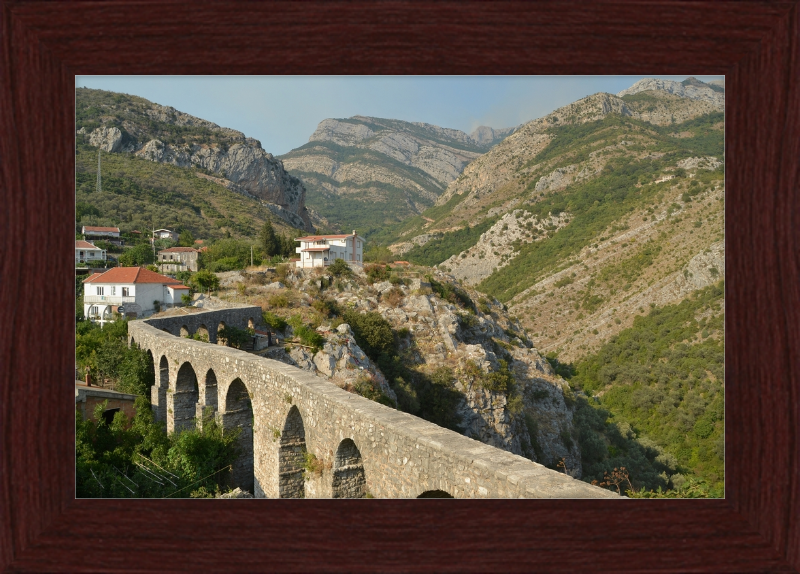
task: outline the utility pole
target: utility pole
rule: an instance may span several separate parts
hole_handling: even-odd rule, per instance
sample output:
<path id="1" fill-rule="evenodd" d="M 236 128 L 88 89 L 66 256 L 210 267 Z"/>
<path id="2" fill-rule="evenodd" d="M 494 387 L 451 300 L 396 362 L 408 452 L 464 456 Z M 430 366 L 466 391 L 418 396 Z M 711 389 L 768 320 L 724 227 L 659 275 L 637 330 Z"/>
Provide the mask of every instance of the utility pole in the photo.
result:
<path id="1" fill-rule="evenodd" d="M 99 193 L 101 192 L 101 148 L 98 148 L 98 166 L 97 175 L 96 192 Z"/>
<path id="2" fill-rule="evenodd" d="M 253 265 L 253 247 L 251 244 L 251 268 Z"/>

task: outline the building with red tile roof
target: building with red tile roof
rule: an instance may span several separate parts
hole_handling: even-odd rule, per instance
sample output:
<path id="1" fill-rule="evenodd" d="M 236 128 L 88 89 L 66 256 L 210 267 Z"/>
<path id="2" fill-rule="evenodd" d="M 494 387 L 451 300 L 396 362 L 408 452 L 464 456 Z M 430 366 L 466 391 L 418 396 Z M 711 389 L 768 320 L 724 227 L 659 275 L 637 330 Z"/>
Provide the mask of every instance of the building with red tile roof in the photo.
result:
<path id="1" fill-rule="evenodd" d="M 107 256 L 106 251 L 96 246 L 91 242 L 83 240 L 75 240 L 75 259 L 76 263 L 94 263 L 106 261 Z"/>
<path id="2" fill-rule="evenodd" d="M 129 317 L 137 317 L 146 316 L 159 309 L 167 308 L 182 304 L 181 296 L 189 293 L 189 288 L 183 285 L 179 280 L 168 277 L 141 267 L 117 267 L 102 273 L 95 273 L 84 281 L 84 316 L 102 324 L 113 319 L 115 313 L 121 313 Z"/>

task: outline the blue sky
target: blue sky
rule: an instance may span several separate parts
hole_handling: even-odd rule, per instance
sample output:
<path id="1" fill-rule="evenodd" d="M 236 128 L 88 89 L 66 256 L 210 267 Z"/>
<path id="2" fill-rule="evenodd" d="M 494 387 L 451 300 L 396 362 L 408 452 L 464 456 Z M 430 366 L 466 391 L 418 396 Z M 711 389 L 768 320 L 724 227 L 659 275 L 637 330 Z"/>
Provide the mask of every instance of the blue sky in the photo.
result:
<path id="1" fill-rule="evenodd" d="M 482 125 L 498 128 L 515 126 L 545 115 L 555 109 L 588 95 L 599 92 L 617 93 L 645 77 L 653 77 L 681 81 L 688 76 L 649 76 L 270 76 L 76 76 L 76 86 L 100 89 L 136 95 L 152 101 L 242 132 L 261 141 L 263 148 L 274 155 L 280 155 L 306 143 L 320 121 L 327 118 L 344 118 L 360 115 L 424 122 L 469 132 Z M 724 77 L 696 75 L 699 80 L 707 81 Z"/>

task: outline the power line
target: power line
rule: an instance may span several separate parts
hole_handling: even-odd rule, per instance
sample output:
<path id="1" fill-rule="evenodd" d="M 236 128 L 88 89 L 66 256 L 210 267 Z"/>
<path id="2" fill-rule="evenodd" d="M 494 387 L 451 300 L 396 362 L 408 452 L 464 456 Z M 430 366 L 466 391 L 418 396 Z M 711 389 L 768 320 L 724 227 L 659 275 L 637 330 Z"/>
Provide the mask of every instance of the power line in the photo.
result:
<path id="1" fill-rule="evenodd" d="M 207 479 L 216 474 L 225 470 L 232 470 L 232 465 L 228 465 L 228 466 L 221 469 L 187 486 L 172 493 L 164 498 L 170 498 L 175 494 L 182 491 L 187 489 Z"/>

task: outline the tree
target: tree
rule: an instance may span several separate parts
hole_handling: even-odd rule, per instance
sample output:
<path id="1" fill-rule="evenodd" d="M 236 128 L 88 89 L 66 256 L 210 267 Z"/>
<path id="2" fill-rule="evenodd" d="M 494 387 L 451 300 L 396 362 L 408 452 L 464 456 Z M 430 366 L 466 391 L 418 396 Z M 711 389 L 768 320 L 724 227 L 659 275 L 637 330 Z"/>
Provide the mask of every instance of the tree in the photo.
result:
<path id="1" fill-rule="evenodd" d="M 207 270 L 200 270 L 193 274 L 189 282 L 191 287 L 197 291 L 201 292 L 209 290 L 215 290 L 219 289 L 219 279 L 215 274 Z"/>
<path id="2" fill-rule="evenodd" d="M 275 233 L 271 222 L 269 220 L 265 222 L 259 236 L 260 245 L 267 257 L 272 257 L 281 253 L 281 242 Z"/>
<path id="3" fill-rule="evenodd" d="M 194 238 L 192 234 L 188 229 L 180 234 L 178 242 L 178 246 L 187 247 L 192 247 L 194 244 Z"/>
<path id="4" fill-rule="evenodd" d="M 153 251 L 150 245 L 146 244 L 140 244 L 124 252 L 118 259 L 120 266 L 130 267 L 135 266 L 145 266 L 154 263 L 155 259 L 153 255 Z"/>

